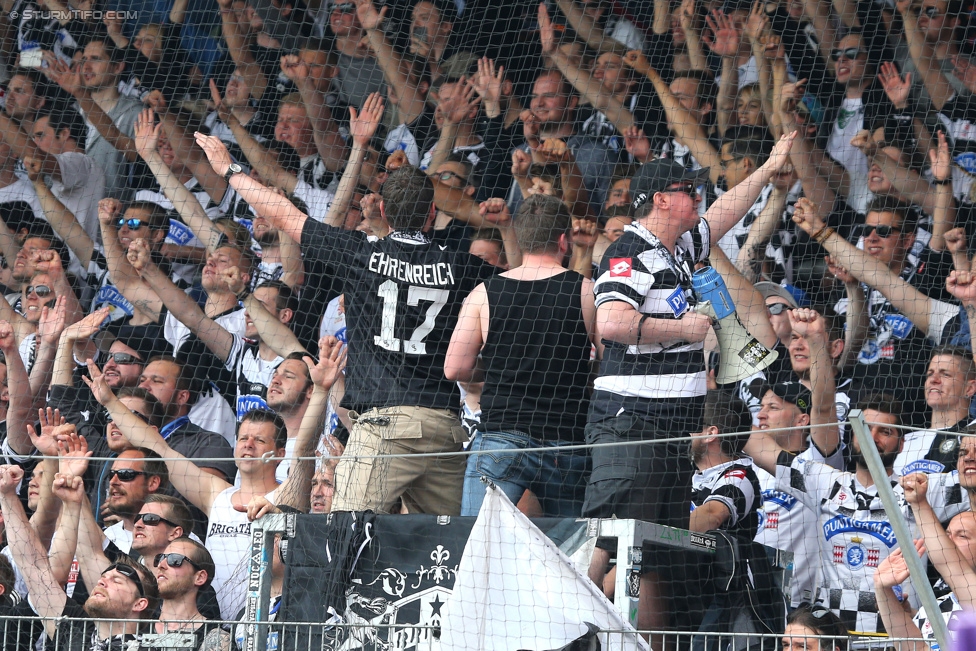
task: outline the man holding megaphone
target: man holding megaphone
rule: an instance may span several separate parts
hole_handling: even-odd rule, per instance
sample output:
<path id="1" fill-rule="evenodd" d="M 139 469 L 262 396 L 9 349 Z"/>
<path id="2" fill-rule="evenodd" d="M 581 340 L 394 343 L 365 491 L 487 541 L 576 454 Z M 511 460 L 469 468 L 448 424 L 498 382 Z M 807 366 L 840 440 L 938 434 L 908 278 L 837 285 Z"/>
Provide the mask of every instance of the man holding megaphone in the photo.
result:
<path id="1" fill-rule="evenodd" d="M 787 162 L 795 133 L 780 138 L 764 165 L 713 203 L 701 219 L 699 186 L 708 181 L 709 169 L 690 171 L 669 158 L 646 162 L 632 178 L 631 187 L 635 220 L 604 255 L 595 284 L 598 332 L 607 348 L 591 402 L 586 431 L 587 442 L 597 444 L 592 451 L 593 470 L 586 492 L 583 517 L 632 518 L 688 529 L 692 470 L 686 433 L 701 431 L 706 381 L 703 342 L 712 328 L 713 319 L 694 310 L 697 303 L 691 282 L 696 265 L 708 262 L 711 241 L 717 241 L 745 215 L 767 183 Z M 668 613 L 690 609 L 665 601 L 671 569 L 688 565 L 665 547 L 644 546 L 637 626 L 658 631 L 669 626 Z M 610 552 L 597 548 L 591 565 L 590 577 L 602 586 Z M 634 441 L 634 446 L 602 446 L 598 444 Z M 639 445 L 644 441 L 672 439 L 661 443 Z M 761 298 L 757 305 L 766 314 Z"/>

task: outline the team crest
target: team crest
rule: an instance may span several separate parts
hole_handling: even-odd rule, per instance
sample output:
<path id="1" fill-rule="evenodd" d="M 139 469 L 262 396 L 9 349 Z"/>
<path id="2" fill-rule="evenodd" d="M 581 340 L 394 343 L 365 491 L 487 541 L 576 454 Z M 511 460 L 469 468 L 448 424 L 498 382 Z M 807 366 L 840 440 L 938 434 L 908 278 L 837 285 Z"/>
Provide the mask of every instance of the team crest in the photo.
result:
<path id="1" fill-rule="evenodd" d="M 957 447 L 958 442 L 955 437 L 951 437 L 942 442 L 940 446 L 940 451 L 943 453 L 949 453 Z"/>
<path id="2" fill-rule="evenodd" d="M 853 569 L 858 569 L 867 564 L 867 551 L 864 546 L 856 542 L 852 542 L 846 546 L 845 553 L 845 563 Z"/>

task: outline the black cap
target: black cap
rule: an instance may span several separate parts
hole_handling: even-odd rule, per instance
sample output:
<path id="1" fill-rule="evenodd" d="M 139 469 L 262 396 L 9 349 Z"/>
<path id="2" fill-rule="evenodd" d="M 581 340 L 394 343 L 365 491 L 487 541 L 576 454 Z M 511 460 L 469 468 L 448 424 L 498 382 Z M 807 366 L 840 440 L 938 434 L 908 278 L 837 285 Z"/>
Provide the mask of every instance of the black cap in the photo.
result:
<path id="1" fill-rule="evenodd" d="M 809 414 L 812 407 L 812 396 L 810 390 L 798 382 L 781 382 L 770 385 L 770 390 L 777 396 L 788 403 L 796 405 L 801 412 L 805 414 Z"/>
<path id="2" fill-rule="evenodd" d="M 689 170 L 672 159 L 656 159 L 643 164 L 632 177 L 630 191 L 633 201 L 632 207 L 635 211 L 651 199 L 657 193 L 665 190 L 672 185 L 685 181 L 699 182 L 707 178 L 709 173 L 709 168 L 703 168 L 696 170 Z"/>

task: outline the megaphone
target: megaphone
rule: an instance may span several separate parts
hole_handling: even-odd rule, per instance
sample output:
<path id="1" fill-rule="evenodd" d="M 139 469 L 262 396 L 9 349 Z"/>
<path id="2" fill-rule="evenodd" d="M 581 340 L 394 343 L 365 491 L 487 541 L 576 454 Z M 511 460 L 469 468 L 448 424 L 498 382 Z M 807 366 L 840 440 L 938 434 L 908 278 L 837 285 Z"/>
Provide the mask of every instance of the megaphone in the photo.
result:
<path id="1" fill-rule="evenodd" d="M 710 316 L 714 321 L 713 328 L 717 337 L 721 353 L 721 363 L 716 379 L 717 384 L 731 384 L 751 376 L 769 367 L 778 357 L 778 352 L 767 348 L 751 335 L 738 318 L 733 300 L 721 276 L 714 268 L 707 266 L 695 272 L 692 279 L 693 290 L 700 303 L 695 308 L 698 313 Z"/>

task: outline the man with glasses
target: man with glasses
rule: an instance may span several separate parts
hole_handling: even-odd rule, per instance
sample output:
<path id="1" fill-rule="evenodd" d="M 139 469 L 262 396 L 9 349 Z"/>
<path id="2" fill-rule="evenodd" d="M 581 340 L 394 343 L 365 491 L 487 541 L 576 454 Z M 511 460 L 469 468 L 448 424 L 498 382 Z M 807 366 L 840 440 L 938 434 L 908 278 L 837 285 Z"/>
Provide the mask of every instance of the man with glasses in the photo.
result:
<path id="1" fill-rule="evenodd" d="M 120 560 L 101 572 L 84 606 L 69 598 L 55 577 L 48 559 L 48 550 L 31 527 L 20 501 L 15 494 L 17 484 L 24 479 L 22 470 L 15 466 L 1 466 L 0 471 L 0 506 L 6 526 L 6 535 L 17 565 L 21 570 L 30 592 L 32 605 L 39 616 L 46 618 L 44 626 L 51 645 L 59 651 L 95 651 L 110 646 L 117 648 L 134 639 L 144 621 L 155 615 L 158 604 L 157 580 L 147 568 L 129 559 Z M 82 482 L 76 477 L 74 488 L 78 488 Z"/>
<path id="2" fill-rule="evenodd" d="M 771 178 L 786 162 L 793 138 L 785 135 L 762 166 L 711 205 L 703 218 L 699 217 L 699 186 L 709 176 L 709 169 L 689 171 L 672 159 L 660 159 L 643 164 L 631 181 L 635 220 L 604 254 L 595 283 L 598 328 L 606 348 L 590 406 L 585 436 L 588 443 L 639 441 L 670 437 L 673 432 L 701 432 L 702 407 L 707 387 L 703 343 L 711 328 L 711 319 L 691 309 L 696 302 L 691 283 L 694 266 L 708 259 L 712 242 L 722 237 L 744 215 Z M 586 488 L 583 517 L 629 517 L 687 528 L 692 471 L 686 442 L 674 441 L 664 444 L 623 447 L 597 446 L 591 451 L 594 469 Z M 675 612 L 667 602 L 670 568 L 679 566 L 683 559 L 673 560 L 671 553 L 648 547 L 644 549 L 637 627 L 658 630 L 668 627 L 668 612 Z M 742 316 L 762 306 L 758 292 L 739 293 L 738 286 L 753 289 L 740 275 L 732 290 Z M 598 547 L 591 562 L 589 577 L 602 586 L 610 552 Z M 771 328 L 763 337 L 770 346 L 775 342 Z"/>
<path id="3" fill-rule="evenodd" d="M 945 277 L 950 269 L 948 255 L 925 249 L 914 264 L 908 255 L 915 241 L 915 213 L 892 197 L 879 197 L 873 201 L 859 232 L 863 251 L 859 250 L 824 225 L 812 203 L 804 200 L 799 221 L 795 212 L 794 221 L 810 235 L 820 233 L 820 240 L 834 261 L 871 288 L 866 304 L 868 327 L 866 338 L 857 355 L 852 374 L 864 392 L 883 391 L 891 393 L 902 403 L 906 424 L 924 428 L 927 409 L 920 378 L 925 376 L 931 344 L 927 339 L 938 342 L 943 337 L 939 319 L 929 319 L 929 299 L 940 301 L 950 300 L 945 289 Z M 847 316 L 849 330 L 864 319 L 854 308 L 856 303 L 843 296 L 834 306 L 835 313 Z M 890 283 L 897 278 L 915 290 L 912 297 Z M 868 277 L 863 274 L 869 269 L 865 257 L 873 259 L 879 275 Z M 920 311 L 926 316 L 919 318 L 915 311 Z M 852 262 L 850 254 L 857 254 Z"/>
<path id="4" fill-rule="evenodd" d="M 145 449 L 130 448 L 123 451 L 116 457 L 110 468 L 105 474 L 107 489 L 105 504 L 109 512 L 119 520 L 104 530 L 105 537 L 126 554 L 131 549 L 134 522 L 148 496 L 161 491 L 168 487 L 169 481 L 165 463 L 161 461 L 156 453 Z M 116 427 L 113 422 L 109 427 Z"/>
<path id="5" fill-rule="evenodd" d="M 891 517 L 909 517 L 907 504 L 899 514 L 888 514 L 878 495 L 878 490 L 868 468 L 858 438 L 852 442 L 855 472 L 844 472 L 791 453 L 782 447 L 767 432 L 755 431 L 745 451 L 753 458 L 755 465 L 775 476 L 777 489 L 817 514 L 821 575 L 814 603 L 828 608 L 840 617 L 848 631 L 868 634 L 885 633 L 875 597 L 874 578 L 876 569 L 899 544 L 889 523 Z M 902 410 L 896 399 L 889 394 L 870 394 L 859 401 L 858 406 L 863 412 L 892 488 L 897 496 L 904 494 L 898 479 L 892 472 L 893 465 L 904 444 Z M 960 473 L 930 475 L 930 482 L 939 484 L 927 496 L 940 521 L 945 522 L 970 507 L 966 491 L 959 491 Z M 812 411 L 832 412 L 833 405 L 822 405 L 822 400 L 830 398 L 826 392 L 814 392 Z M 835 427 L 825 427 L 826 431 L 836 431 Z"/>
<path id="6" fill-rule="evenodd" d="M 219 610 L 214 613 L 215 599 L 208 608 L 207 592 L 214 597 L 210 584 L 215 574 L 214 563 L 208 550 L 197 540 L 185 537 L 182 526 L 148 510 L 135 518 L 140 529 L 165 532 L 155 546 L 142 546 L 142 558 L 146 565 L 153 567 L 162 604 L 154 629 L 148 632 L 158 634 L 177 631 L 195 634 L 198 639 L 193 648 L 202 648 L 201 641 L 215 630 L 193 622 L 219 618 Z M 81 479 L 69 473 L 74 469 L 68 465 L 68 473 L 57 474 L 53 488 L 54 495 L 62 501 L 63 515 L 59 529 L 52 544 L 51 557 L 56 560 L 77 555 L 82 578 L 88 583 L 94 584 L 98 576 L 128 557 L 111 547 L 104 551 L 91 543 L 101 539 L 93 519 L 84 504 L 85 496 Z M 163 512 L 184 522 L 179 510 L 163 507 Z M 209 616 L 201 613 L 198 603 L 203 604 Z M 186 507 L 182 508 L 182 516 L 187 516 Z M 177 506 L 174 501 L 169 507 Z"/>

